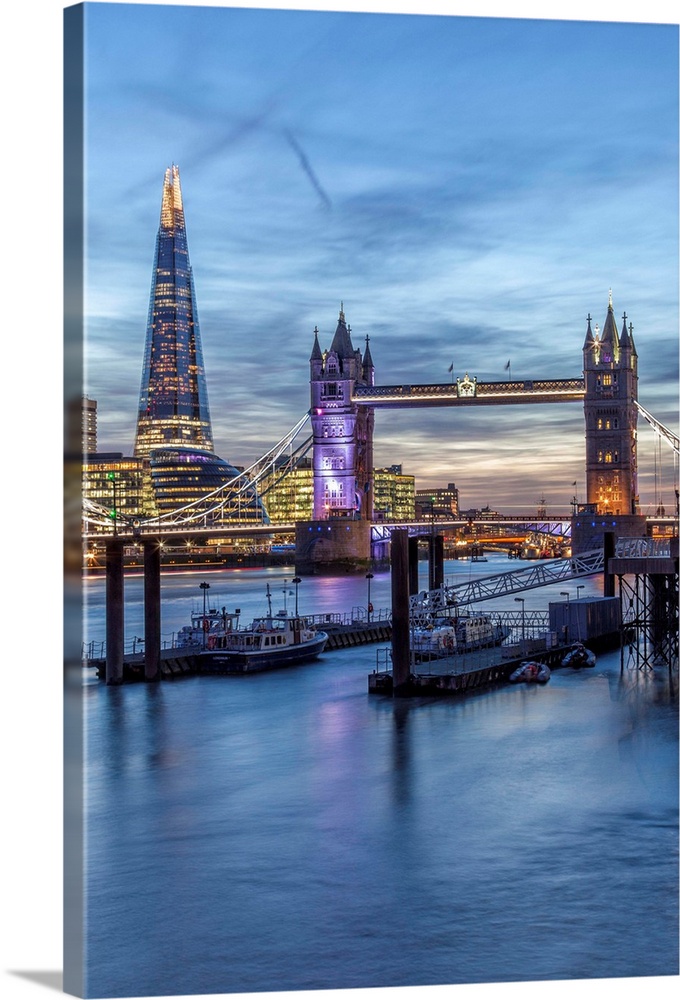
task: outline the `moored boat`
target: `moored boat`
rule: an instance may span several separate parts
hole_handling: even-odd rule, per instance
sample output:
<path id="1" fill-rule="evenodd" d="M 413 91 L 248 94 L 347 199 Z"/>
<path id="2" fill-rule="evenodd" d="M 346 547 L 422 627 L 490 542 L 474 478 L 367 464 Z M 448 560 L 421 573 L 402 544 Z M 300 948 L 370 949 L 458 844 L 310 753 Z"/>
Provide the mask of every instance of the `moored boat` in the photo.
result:
<path id="1" fill-rule="evenodd" d="M 534 661 L 524 661 L 520 665 L 509 677 L 510 683 L 519 683 L 521 682 L 545 684 L 550 678 L 551 673 L 547 664 Z"/>
<path id="2" fill-rule="evenodd" d="M 268 613 L 255 619 L 247 627 L 239 627 L 233 616 L 225 616 L 229 627 L 212 629 L 207 632 L 205 645 L 195 655 L 198 673 L 239 674 L 261 672 L 301 664 L 316 659 L 323 651 L 328 640 L 328 633 L 318 630 L 308 622 L 304 616 L 290 613 L 285 609 L 273 614 L 271 607 L 271 593 L 267 585 Z"/>
<path id="3" fill-rule="evenodd" d="M 498 624 L 488 615 L 466 615 L 455 618 L 445 618 L 433 619 L 430 624 L 411 629 L 411 649 L 417 661 L 442 658 L 458 653 L 470 652 L 487 647 L 500 645 L 509 634 L 509 630 Z"/>
<path id="4" fill-rule="evenodd" d="M 458 650 L 462 652 L 490 646 L 498 646 L 508 637 L 510 630 L 499 623 L 494 622 L 490 615 L 469 615 L 456 618 L 456 629 L 458 645 Z"/>
<path id="5" fill-rule="evenodd" d="M 584 644 L 580 642 L 576 642 L 562 660 L 562 666 L 577 669 L 594 667 L 596 662 L 596 656 L 592 651 L 586 648 Z"/>
<path id="6" fill-rule="evenodd" d="M 411 631 L 411 648 L 416 660 L 444 658 L 456 652 L 457 646 L 456 628 L 450 625 L 416 628 Z"/>

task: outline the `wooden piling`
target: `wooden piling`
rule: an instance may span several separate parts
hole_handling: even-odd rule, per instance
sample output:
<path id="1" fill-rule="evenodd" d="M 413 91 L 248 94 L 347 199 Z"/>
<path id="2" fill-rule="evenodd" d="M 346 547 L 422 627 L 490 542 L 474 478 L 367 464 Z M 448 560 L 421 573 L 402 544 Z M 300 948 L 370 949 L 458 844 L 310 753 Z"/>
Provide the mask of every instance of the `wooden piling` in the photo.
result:
<path id="1" fill-rule="evenodd" d="M 391 536 L 391 586 L 392 608 L 392 647 L 393 695 L 408 694 L 410 671 L 409 591 L 409 564 L 408 533 L 406 529 L 395 529 Z"/>
<path id="2" fill-rule="evenodd" d="M 143 543 L 144 561 L 144 606 L 145 640 L 144 673 L 146 681 L 156 681 L 161 679 L 160 651 L 161 647 L 161 572 L 160 539 L 145 539 Z"/>
<path id="3" fill-rule="evenodd" d="M 418 561 L 419 549 L 419 536 L 409 536 L 408 541 L 408 561 L 409 583 L 409 594 L 414 595 L 418 593 L 419 589 L 419 565 Z"/>
<path id="4" fill-rule="evenodd" d="M 614 532 L 604 532 L 603 540 L 604 548 L 604 555 L 603 578 L 604 582 L 603 593 L 603 597 L 615 597 L 615 575 L 612 571 L 611 562 L 615 556 L 616 541 Z"/>
<path id="5" fill-rule="evenodd" d="M 123 544 L 119 538 L 113 538 L 106 543 L 106 683 L 111 685 L 123 683 L 124 643 L 124 585 Z"/>

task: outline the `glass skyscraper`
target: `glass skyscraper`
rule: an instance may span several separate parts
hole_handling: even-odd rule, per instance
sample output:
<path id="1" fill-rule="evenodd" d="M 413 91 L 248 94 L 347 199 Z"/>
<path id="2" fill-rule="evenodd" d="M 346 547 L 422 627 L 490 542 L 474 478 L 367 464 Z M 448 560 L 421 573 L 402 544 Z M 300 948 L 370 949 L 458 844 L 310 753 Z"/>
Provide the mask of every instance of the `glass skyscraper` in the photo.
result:
<path id="1" fill-rule="evenodd" d="M 268 524 L 268 517 L 255 490 L 239 482 L 223 490 L 240 475 L 237 468 L 215 455 L 193 277 L 189 256 L 179 170 L 175 164 L 165 171 L 159 228 L 156 243 L 134 451 L 135 459 L 149 459 L 155 509 L 158 515 L 182 512 L 186 519 L 214 525 L 227 521 L 254 521 Z"/>
<path id="2" fill-rule="evenodd" d="M 134 452 L 135 457 L 148 457 L 153 449 L 185 447 L 213 452 L 213 440 L 192 271 L 189 258 L 184 212 L 178 167 L 174 165 L 165 171 L 159 229 L 157 235 Z"/>

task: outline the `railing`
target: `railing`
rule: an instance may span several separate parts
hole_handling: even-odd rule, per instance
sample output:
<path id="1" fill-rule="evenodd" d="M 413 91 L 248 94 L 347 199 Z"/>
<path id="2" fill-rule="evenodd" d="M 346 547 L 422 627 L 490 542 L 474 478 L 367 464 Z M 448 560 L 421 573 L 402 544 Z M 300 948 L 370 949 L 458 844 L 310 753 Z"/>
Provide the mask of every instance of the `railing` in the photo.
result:
<path id="1" fill-rule="evenodd" d="M 547 396 L 564 398 L 571 401 L 582 398 L 585 392 L 584 378 L 541 380 L 526 380 L 491 382 L 478 382 L 467 377 L 454 383 L 420 384 L 407 384 L 383 386 L 356 386 L 352 395 L 352 401 L 366 404 L 393 401 L 402 403 L 434 400 L 449 401 L 500 401 L 508 397 L 516 397 L 518 401 L 529 401 Z"/>
<path id="2" fill-rule="evenodd" d="M 391 609 L 377 609 L 369 613 L 366 608 L 356 607 L 349 613 L 330 613 L 302 616 L 311 624 L 321 629 L 325 626 L 348 626 L 360 624 L 391 624 L 392 614 Z"/>
<path id="3" fill-rule="evenodd" d="M 671 558 L 671 538 L 632 537 L 629 538 L 619 538 L 616 543 L 615 552 L 617 558 Z"/>
<path id="4" fill-rule="evenodd" d="M 604 566 L 604 555 L 602 550 L 598 549 L 566 559 L 553 560 L 512 572 L 497 574 L 455 585 L 447 585 L 435 590 L 422 592 L 410 598 L 410 608 L 412 616 L 442 612 L 448 609 L 516 593 L 573 578 L 601 572 Z"/>

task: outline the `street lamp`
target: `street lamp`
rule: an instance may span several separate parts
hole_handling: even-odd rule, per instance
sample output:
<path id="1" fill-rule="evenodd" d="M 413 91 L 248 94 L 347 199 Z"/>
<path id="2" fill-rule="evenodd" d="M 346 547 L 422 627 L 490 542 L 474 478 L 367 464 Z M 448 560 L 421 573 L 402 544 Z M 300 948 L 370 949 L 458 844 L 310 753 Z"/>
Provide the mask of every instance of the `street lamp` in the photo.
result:
<path id="1" fill-rule="evenodd" d="M 585 585 L 577 585 L 577 601 L 580 597 L 580 592 L 583 588 L 584 590 Z"/>
<path id="2" fill-rule="evenodd" d="M 371 585 L 371 581 L 375 576 L 370 572 L 366 574 L 367 586 L 367 619 L 370 623 L 371 615 L 373 610 L 371 602 L 371 595 L 370 591 Z"/>
<path id="3" fill-rule="evenodd" d="M 522 639 L 521 643 L 522 647 L 522 654 L 525 650 L 525 599 L 517 597 L 514 600 L 522 605 L 521 610 L 521 631 Z"/>
<path id="4" fill-rule="evenodd" d="M 295 586 L 295 616 L 298 617 L 298 588 L 300 583 L 302 582 L 300 577 L 295 576 L 292 581 Z"/>
<path id="5" fill-rule="evenodd" d="M 565 642 L 568 642 L 569 638 L 570 611 L 569 609 L 570 605 L 570 596 L 569 592 L 560 592 L 560 596 L 566 597 L 567 601 L 567 606 L 566 623 L 564 629 L 564 634 Z"/>
<path id="6" fill-rule="evenodd" d="M 206 613 L 206 604 L 207 592 L 210 588 L 210 586 L 207 582 L 203 582 L 199 585 L 203 593 L 203 646 L 205 649 L 206 643 L 207 624 Z"/>

